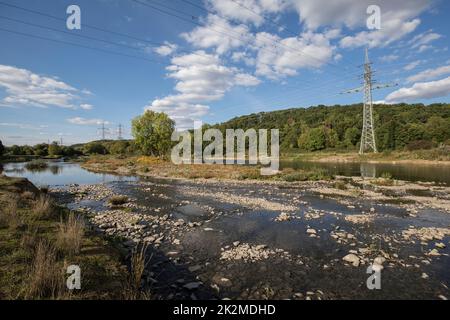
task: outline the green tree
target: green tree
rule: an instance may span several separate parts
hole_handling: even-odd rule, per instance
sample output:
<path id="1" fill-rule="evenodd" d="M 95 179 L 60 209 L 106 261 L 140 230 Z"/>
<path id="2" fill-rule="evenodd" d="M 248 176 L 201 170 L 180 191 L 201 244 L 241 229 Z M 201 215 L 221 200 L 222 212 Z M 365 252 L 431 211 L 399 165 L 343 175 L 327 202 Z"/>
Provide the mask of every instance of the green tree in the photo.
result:
<path id="1" fill-rule="evenodd" d="M 59 146 L 57 142 L 54 142 L 48 146 L 48 154 L 51 156 L 55 156 L 62 155 L 62 150 L 60 146 Z"/>
<path id="2" fill-rule="evenodd" d="M 326 136 L 324 131 L 323 128 L 315 128 L 309 130 L 301 135 L 298 141 L 299 148 L 309 151 L 315 151 L 324 149 L 326 146 Z"/>
<path id="3" fill-rule="evenodd" d="M 91 142 L 87 144 L 86 144 L 83 149 L 84 153 L 89 154 L 104 154 L 102 155 L 108 154 L 108 151 L 106 147 L 102 144 L 98 142 Z"/>
<path id="4" fill-rule="evenodd" d="M 38 156 L 42 156 L 43 157 L 48 155 L 48 144 L 42 143 L 43 144 L 38 144 L 34 146 L 34 154 Z"/>
<path id="5" fill-rule="evenodd" d="M 128 149 L 130 145 L 131 144 L 127 141 L 116 141 L 112 143 L 109 148 L 109 152 L 112 154 L 127 154 Z"/>
<path id="6" fill-rule="evenodd" d="M 355 127 L 349 127 L 351 128 L 347 128 L 344 135 L 344 139 L 347 146 L 356 146 L 360 139 L 360 134 L 361 136 L 360 130 Z"/>
<path id="7" fill-rule="evenodd" d="M 143 115 L 136 117 L 132 122 L 132 134 L 135 140 L 136 145 L 138 146 L 144 155 L 149 155 L 161 157 L 167 155 L 172 145 L 171 137 L 173 130 L 174 132 L 175 125 L 174 121 L 169 118 L 165 113 L 159 113 L 151 111 L 146 111 Z"/>
<path id="8" fill-rule="evenodd" d="M 425 134 L 428 138 L 438 142 L 443 142 L 450 138 L 450 120 L 449 118 L 445 119 L 439 116 L 433 116 L 428 119 L 428 120 L 425 126 L 426 133 Z"/>

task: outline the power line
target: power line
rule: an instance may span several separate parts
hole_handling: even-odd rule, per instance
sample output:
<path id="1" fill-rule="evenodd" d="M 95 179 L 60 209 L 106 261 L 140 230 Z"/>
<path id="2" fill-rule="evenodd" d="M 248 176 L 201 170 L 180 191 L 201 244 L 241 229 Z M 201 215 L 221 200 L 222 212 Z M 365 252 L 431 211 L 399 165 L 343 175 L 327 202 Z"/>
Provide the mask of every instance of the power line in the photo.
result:
<path id="1" fill-rule="evenodd" d="M 37 39 L 51 41 L 57 43 L 79 47 L 96 51 L 104 52 L 105 53 L 117 55 L 131 58 L 143 60 L 156 63 L 161 63 L 158 61 L 149 59 L 142 57 L 126 54 L 107 50 L 99 48 L 84 45 L 76 43 L 68 42 L 66 41 L 49 38 L 36 35 L 17 31 L 12 30 L 3 28 L 0 28 L 0 31 L 6 32 L 14 34 L 20 35 Z"/>
<path id="2" fill-rule="evenodd" d="M 273 43 L 277 43 L 282 46 L 290 50 L 294 50 L 305 56 L 309 58 L 328 65 L 339 69 L 340 70 L 336 65 L 332 64 L 327 61 L 319 59 L 304 52 L 303 50 L 289 46 L 281 42 L 280 40 L 276 39 L 275 40 L 266 36 L 263 34 L 262 36 L 267 39 L 271 42 Z M 217 15 L 223 19 L 227 21 L 230 21 L 225 17 L 221 16 L 214 12 L 196 4 L 188 0 L 179 0 L 181 1 L 191 5 L 205 11 L 210 14 Z M 232 32 L 234 30 L 228 29 Z M 261 16 L 260 17 L 264 19 L 266 19 Z M 296 37 L 299 35 L 295 35 Z"/>

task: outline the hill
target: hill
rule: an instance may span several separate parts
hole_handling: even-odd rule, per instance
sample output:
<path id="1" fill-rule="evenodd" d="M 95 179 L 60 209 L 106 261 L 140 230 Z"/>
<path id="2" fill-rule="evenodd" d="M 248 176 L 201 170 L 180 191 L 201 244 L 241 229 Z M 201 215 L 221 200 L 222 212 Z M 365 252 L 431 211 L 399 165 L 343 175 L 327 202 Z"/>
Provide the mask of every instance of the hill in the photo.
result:
<path id="1" fill-rule="evenodd" d="M 270 112 L 263 112 L 234 118 L 228 121 L 211 126 L 222 130 L 240 128 L 246 130 L 250 128 L 261 129 L 269 129 L 276 128 L 280 129 L 280 142 L 282 151 L 297 149 L 304 151 L 313 151 L 330 149 L 349 150 L 354 150 L 358 148 L 362 129 L 362 103 L 353 105 L 317 106 L 306 108 L 295 108 Z M 429 105 L 417 104 L 401 104 L 389 105 L 379 104 L 374 106 L 374 118 L 376 139 L 379 150 L 407 150 L 427 149 L 438 146 L 443 143 L 448 143 L 450 139 L 450 104 L 433 104 Z"/>

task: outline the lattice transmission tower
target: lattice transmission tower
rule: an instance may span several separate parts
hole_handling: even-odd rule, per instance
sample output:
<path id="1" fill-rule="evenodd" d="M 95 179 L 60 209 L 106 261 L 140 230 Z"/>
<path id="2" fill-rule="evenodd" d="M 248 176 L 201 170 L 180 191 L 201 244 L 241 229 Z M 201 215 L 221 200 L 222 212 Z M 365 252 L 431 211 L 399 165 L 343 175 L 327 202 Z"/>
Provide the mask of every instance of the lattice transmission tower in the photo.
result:
<path id="1" fill-rule="evenodd" d="M 364 71 L 362 76 L 363 80 L 363 86 L 361 87 L 343 92 L 341 93 L 353 93 L 357 92 L 364 91 L 363 116 L 363 127 L 361 137 L 360 148 L 359 153 L 363 155 L 366 151 L 370 150 L 376 153 L 378 152 L 376 144 L 375 130 L 374 126 L 373 111 L 373 107 L 372 90 L 386 88 L 396 86 L 399 84 L 377 84 L 373 77 L 372 64 L 369 59 L 368 53 L 368 49 L 366 47 L 365 52 L 365 61 L 363 65 Z"/>

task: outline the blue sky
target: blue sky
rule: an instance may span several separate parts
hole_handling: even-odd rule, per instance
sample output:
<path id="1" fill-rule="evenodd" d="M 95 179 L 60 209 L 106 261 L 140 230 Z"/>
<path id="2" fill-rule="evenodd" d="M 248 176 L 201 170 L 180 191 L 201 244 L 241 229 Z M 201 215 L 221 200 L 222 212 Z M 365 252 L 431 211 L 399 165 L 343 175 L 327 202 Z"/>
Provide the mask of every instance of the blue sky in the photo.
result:
<path id="1" fill-rule="evenodd" d="M 362 101 L 362 94 L 340 95 L 342 91 L 360 86 L 359 75 L 365 47 L 368 47 L 377 81 L 384 83 L 398 83 L 400 86 L 374 91 L 374 101 L 397 102 L 448 102 L 450 93 L 450 58 L 448 38 L 450 3 L 446 1 L 420 0 L 376 1 L 339 0 L 331 1 L 305 0 L 83 0 L 74 1 L 54 0 L 0 0 L 0 138 L 4 144 L 32 144 L 62 139 L 66 145 L 100 138 L 97 128 L 104 121 L 110 131 L 109 138 L 115 138 L 118 124 L 124 125 L 126 138 L 130 133 L 130 120 L 147 109 L 166 112 L 176 121 L 179 128 L 190 127 L 195 119 L 210 123 L 221 122 L 236 116 L 255 112 L 323 104 L 327 105 L 356 103 Z M 67 6 L 77 4 L 81 10 L 81 30 L 68 30 L 65 23 Z M 368 5 L 375 3 L 381 8 L 381 30 L 369 30 L 366 25 Z"/>

